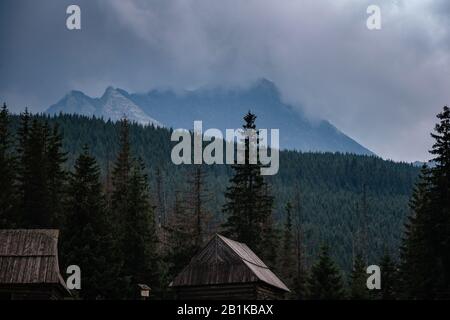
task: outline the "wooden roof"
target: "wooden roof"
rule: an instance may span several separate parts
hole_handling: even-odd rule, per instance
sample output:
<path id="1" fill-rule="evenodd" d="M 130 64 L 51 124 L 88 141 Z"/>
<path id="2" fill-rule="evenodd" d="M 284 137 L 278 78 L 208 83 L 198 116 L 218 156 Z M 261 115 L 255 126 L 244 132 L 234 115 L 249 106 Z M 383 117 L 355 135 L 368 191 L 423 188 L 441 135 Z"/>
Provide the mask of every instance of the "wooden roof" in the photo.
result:
<path id="1" fill-rule="evenodd" d="M 263 282 L 271 286 L 284 291 L 290 291 L 286 286 L 264 263 L 246 244 L 231 240 L 217 233 L 204 248 L 195 256 L 191 260 L 188 266 L 175 278 L 171 284 L 172 287 L 192 286 L 243 283 Z"/>
<path id="2" fill-rule="evenodd" d="M 17 229 L 15 230 L 0 230 L 0 285 L 31 284 L 56 284 L 61 285 L 66 288 L 65 284 L 60 274 L 58 260 L 58 254 L 57 243 L 59 234 L 59 230 L 45 229 Z"/>

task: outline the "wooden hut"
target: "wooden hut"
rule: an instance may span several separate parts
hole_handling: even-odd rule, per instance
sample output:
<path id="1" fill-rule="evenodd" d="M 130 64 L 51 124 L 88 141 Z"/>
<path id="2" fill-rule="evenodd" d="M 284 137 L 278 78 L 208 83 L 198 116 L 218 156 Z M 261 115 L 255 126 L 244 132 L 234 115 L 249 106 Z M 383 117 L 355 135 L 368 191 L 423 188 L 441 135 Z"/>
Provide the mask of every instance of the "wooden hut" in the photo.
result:
<path id="1" fill-rule="evenodd" d="M 59 230 L 21 230 L 0 230 L 0 299 L 15 300 L 31 299 L 35 300 L 48 299 L 60 299 L 71 296 L 60 273 L 58 261 L 58 251 L 57 247 Z"/>
<path id="2" fill-rule="evenodd" d="M 237 242 L 220 235 L 216 234 L 202 250 L 192 258 L 190 262 L 176 277 L 170 285 L 175 290 L 177 299 L 185 300 L 200 299 L 210 299 L 253 300 L 282 299 L 289 290 L 286 286 L 264 263 L 246 244 Z"/>

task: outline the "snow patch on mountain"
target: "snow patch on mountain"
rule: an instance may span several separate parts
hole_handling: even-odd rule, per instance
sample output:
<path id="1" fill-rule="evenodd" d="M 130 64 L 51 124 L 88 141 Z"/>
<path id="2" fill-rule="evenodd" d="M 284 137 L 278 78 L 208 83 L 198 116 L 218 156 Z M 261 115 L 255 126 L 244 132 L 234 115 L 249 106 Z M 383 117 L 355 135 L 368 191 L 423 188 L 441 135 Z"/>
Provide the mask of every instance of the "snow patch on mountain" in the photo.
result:
<path id="1" fill-rule="evenodd" d="M 160 122 L 154 119 L 149 116 L 138 106 L 129 99 L 120 91 L 109 86 L 100 100 L 102 106 L 101 110 L 101 114 L 105 119 L 109 119 L 113 121 L 119 121 L 120 119 L 127 118 L 130 122 L 135 122 L 142 125 L 148 125 L 150 124 L 159 127 L 163 126 Z"/>
<path id="2" fill-rule="evenodd" d="M 143 125 L 152 125 L 156 127 L 163 127 L 163 124 L 151 117 L 137 105 L 129 99 L 128 95 L 124 90 L 116 89 L 112 87 L 108 87 L 101 98 L 92 98 L 79 91 L 72 91 L 70 92 L 58 102 L 47 109 L 46 113 L 51 114 L 57 114 L 62 113 L 101 117 L 106 120 L 110 120 L 115 122 L 125 118 L 132 122 L 133 122 Z"/>

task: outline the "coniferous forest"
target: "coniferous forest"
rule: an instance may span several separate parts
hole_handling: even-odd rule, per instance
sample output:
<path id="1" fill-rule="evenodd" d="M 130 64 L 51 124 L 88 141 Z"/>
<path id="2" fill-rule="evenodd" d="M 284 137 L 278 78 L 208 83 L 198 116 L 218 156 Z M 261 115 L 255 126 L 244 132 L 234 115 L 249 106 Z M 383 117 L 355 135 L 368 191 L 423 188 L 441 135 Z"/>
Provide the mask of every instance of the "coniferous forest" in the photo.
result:
<path id="1" fill-rule="evenodd" d="M 78 264 L 83 271 L 83 288 L 76 294 L 79 299 L 135 299 L 135 284 L 144 282 L 152 288 L 152 299 L 173 299 L 169 284 L 213 234 L 218 232 L 248 245 L 291 289 L 288 299 L 450 299 L 450 110 L 445 106 L 439 115 L 432 136 L 435 142 L 430 151 L 434 158 L 434 166 L 418 168 L 410 164 L 387 161 L 377 157 L 334 153 L 305 153 L 294 151 L 280 151 L 280 172 L 273 176 L 260 176 L 260 164 L 229 165 L 175 165 L 171 162 L 170 153 L 174 143 L 170 142 L 171 130 L 135 124 L 124 119 L 118 123 L 76 115 L 35 115 L 25 111 L 19 115 L 10 115 L 5 104 L 0 113 L 0 229 L 17 228 L 55 228 L 61 231 L 59 246 L 61 270 L 71 264 Z M 380 265 L 383 285 L 380 290 L 366 290 L 366 267 L 373 264 Z M 243 119 L 236 119 L 236 127 L 257 128 L 258 118 L 249 112 Z"/>

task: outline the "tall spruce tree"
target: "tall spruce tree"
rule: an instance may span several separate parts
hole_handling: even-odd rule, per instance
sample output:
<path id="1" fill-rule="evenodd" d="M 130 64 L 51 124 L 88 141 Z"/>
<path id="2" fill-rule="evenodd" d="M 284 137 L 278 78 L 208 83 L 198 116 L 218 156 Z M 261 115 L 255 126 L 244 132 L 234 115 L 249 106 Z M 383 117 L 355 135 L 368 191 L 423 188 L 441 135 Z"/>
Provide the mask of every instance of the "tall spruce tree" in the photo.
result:
<path id="1" fill-rule="evenodd" d="M 429 200 L 429 213 L 431 216 L 431 228 L 427 230 L 431 244 L 436 254 L 435 257 L 438 270 L 435 281 L 435 290 L 436 298 L 450 298 L 450 110 L 446 105 L 442 112 L 437 115 L 439 121 L 435 127 L 435 132 L 431 134 L 435 142 L 430 152 L 434 157 L 435 166 L 431 168 Z"/>
<path id="2" fill-rule="evenodd" d="M 111 195 L 106 196 L 111 200 L 109 205 L 113 223 L 114 231 L 117 240 L 119 244 L 119 248 L 117 251 L 117 257 L 121 265 L 120 276 L 117 282 L 117 286 L 121 292 L 121 298 L 133 298 L 133 285 L 131 277 L 124 268 L 125 260 L 124 246 L 123 245 L 126 230 L 124 225 L 129 207 L 129 188 L 132 165 L 132 161 L 129 138 L 129 124 L 127 119 L 120 120 L 119 135 L 119 151 L 113 167 L 111 181 L 112 188 Z"/>
<path id="3" fill-rule="evenodd" d="M 266 182 L 260 171 L 262 166 L 258 157 L 255 164 L 250 163 L 250 143 L 259 144 L 259 140 L 256 132 L 256 142 L 254 136 L 256 129 L 255 121 L 257 117 L 249 111 L 244 117 L 245 123 L 243 126 L 245 132 L 244 149 L 244 164 L 238 164 L 231 166 L 234 170 L 234 176 L 230 179 L 230 184 L 225 194 L 226 202 L 223 208 L 224 213 L 227 215 L 227 220 L 223 226 L 226 234 L 236 240 L 247 244 L 256 254 L 261 255 L 269 265 L 275 262 L 273 255 L 276 251 L 276 240 L 272 220 L 273 199 Z"/>
<path id="4" fill-rule="evenodd" d="M 116 224 L 119 228 L 122 223 L 124 218 L 122 214 L 128 211 L 128 199 L 129 187 L 132 165 L 133 160 L 132 158 L 129 137 L 129 124 L 127 118 L 120 121 L 119 144 L 119 152 L 115 161 L 112 174 L 112 188 L 111 203 Z"/>
<path id="5" fill-rule="evenodd" d="M 62 202 L 65 188 L 65 173 L 63 167 L 66 159 L 65 154 L 62 150 L 62 137 L 59 133 L 57 127 L 51 128 L 47 121 L 42 121 L 36 117 L 32 118 L 27 110 L 21 116 L 21 122 L 18 130 L 19 142 L 17 149 L 18 159 L 18 204 L 20 216 L 19 219 L 20 226 L 24 228 L 56 228 L 60 226 L 59 219 L 61 214 Z"/>
<path id="6" fill-rule="evenodd" d="M 145 173 L 145 167 L 141 159 L 137 159 L 133 164 L 129 183 L 128 204 L 128 209 L 124 214 L 124 231 L 122 243 L 124 259 L 124 275 L 130 277 L 132 284 L 143 283 L 147 284 L 155 289 L 158 285 L 158 265 L 157 238 L 154 213 L 154 208 L 150 202 L 148 179 Z"/>
<path id="7" fill-rule="evenodd" d="M 121 256 L 123 261 L 122 276 L 124 286 L 123 291 L 124 297 L 129 299 L 136 298 L 137 288 L 137 283 L 144 283 L 155 289 L 159 286 L 157 274 L 159 266 L 158 264 L 157 241 L 154 212 L 154 208 L 150 201 L 148 180 L 142 160 L 133 158 L 131 152 L 128 121 L 124 118 L 121 122 L 119 138 L 120 146 L 112 177 L 113 192 L 111 198 L 111 206 L 117 226 L 116 230 L 121 246 Z"/>
<path id="8" fill-rule="evenodd" d="M 35 118 L 31 121 L 31 125 L 28 130 L 27 115 L 25 114 L 23 119 L 21 132 L 28 132 L 27 136 L 21 136 L 20 141 L 25 143 L 19 147 L 21 151 L 20 156 L 19 177 L 20 209 L 22 222 L 20 227 L 31 228 L 46 228 L 55 227 L 53 224 L 53 218 L 49 209 L 49 195 L 47 187 L 47 158 L 46 151 L 48 136 L 48 127 L 41 124 L 39 120 Z"/>
<path id="9" fill-rule="evenodd" d="M 105 298 L 109 299 L 120 298 L 120 293 L 116 284 L 121 267 L 121 261 L 117 256 L 118 243 L 116 242 L 111 220 L 106 209 L 106 201 L 102 189 L 99 168 L 94 158 L 90 154 L 86 145 L 75 163 L 74 172 L 70 174 L 67 196 L 65 206 L 65 220 L 61 237 L 61 250 L 63 265 L 69 265 L 74 264 L 80 267 L 82 274 L 82 287 L 79 293 L 81 299 L 92 299 Z"/>
<path id="10" fill-rule="evenodd" d="M 337 266 L 330 256 L 328 246 L 324 245 L 321 248 L 318 260 L 312 267 L 307 283 L 308 283 L 308 298 L 312 300 L 339 300 L 345 298 L 345 293 L 343 284 L 341 274 Z"/>
<path id="11" fill-rule="evenodd" d="M 432 288 L 432 281 L 430 271 L 435 272 L 434 259 L 431 251 L 427 249 L 428 245 L 426 239 L 425 226 L 429 224 L 427 211 L 428 205 L 429 180 L 430 172 L 426 166 L 423 166 L 415 188 L 410 201 L 411 214 L 405 224 L 405 229 L 404 236 L 400 250 L 400 255 L 401 259 L 400 264 L 401 298 L 412 299 L 426 299 Z"/>
<path id="12" fill-rule="evenodd" d="M 434 167 L 427 169 L 412 199 L 413 216 L 409 221 L 406 231 L 406 237 L 402 250 L 402 263 L 401 263 L 403 287 L 407 290 L 406 294 L 413 298 L 450 298 L 450 110 L 446 105 L 442 112 L 437 115 L 439 121 L 435 127 L 435 132 L 431 134 L 435 141 L 430 152 L 434 157 Z"/>
<path id="13" fill-rule="evenodd" d="M 15 226 L 16 218 L 14 212 L 16 204 L 16 187 L 15 183 L 16 177 L 16 160 L 13 154 L 13 141 L 10 129 L 10 124 L 9 113 L 6 104 L 4 104 L 0 112 L 0 184 L 1 188 L 0 197 L 0 229 L 5 228 L 10 228 Z"/>

